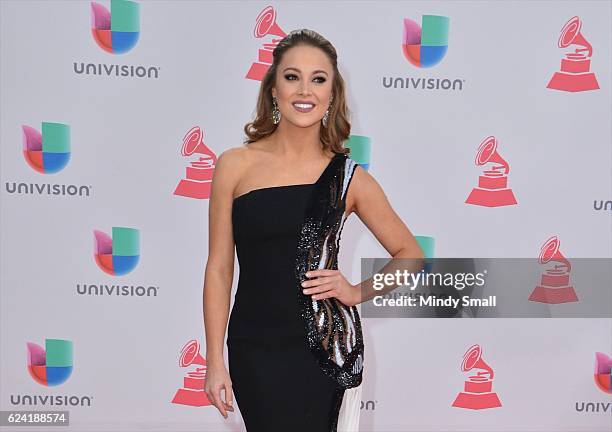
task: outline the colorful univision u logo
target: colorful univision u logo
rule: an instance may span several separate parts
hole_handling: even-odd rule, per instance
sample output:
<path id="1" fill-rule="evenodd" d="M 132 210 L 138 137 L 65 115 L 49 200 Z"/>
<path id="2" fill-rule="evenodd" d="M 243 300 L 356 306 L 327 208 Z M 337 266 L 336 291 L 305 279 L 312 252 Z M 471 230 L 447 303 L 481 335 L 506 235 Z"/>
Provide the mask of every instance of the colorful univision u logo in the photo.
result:
<path id="1" fill-rule="evenodd" d="M 370 165 L 371 145 L 371 141 L 370 137 L 358 135 L 350 135 L 348 140 L 345 144 L 345 148 L 350 148 L 350 153 L 349 157 L 366 170 L 368 170 Z"/>
<path id="2" fill-rule="evenodd" d="M 405 57 L 411 63 L 416 66 L 425 68 L 433 66 L 440 62 L 447 52 L 448 46 L 449 18 L 444 16 L 428 15 L 423 15 L 422 20 L 422 28 L 417 21 L 407 18 L 404 19 L 403 40 L 402 46 Z"/>
<path id="3" fill-rule="evenodd" d="M 435 253 L 435 241 L 434 237 L 428 236 L 422 236 L 418 235 L 414 236 L 423 253 L 425 259 L 424 266 L 424 271 L 427 273 L 431 272 L 433 265 L 433 260 Z"/>
<path id="4" fill-rule="evenodd" d="M 42 122 L 42 133 L 32 127 L 26 125 L 22 125 L 23 137 L 23 152 L 25 159 L 30 166 L 38 172 L 46 174 L 59 172 L 66 166 L 70 158 L 70 126 L 60 123 Z"/>
<path id="5" fill-rule="evenodd" d="M 72 372 L 73 368 L 73 345 L 72 341 L 57 339 L 45 339 L 45 348 L 35 343 L 27 342 L 27 362 L 28 370 L 33 379 L 38 383 L 45 386 L 55 386 L 63 383 L 68 379 Z"/>
<path id="6" fill-rule="evenodd" d="M 111 0 L 111 8 L 110 13 L 106 7 L 96 2 L 91 2 L 92 26 L 92 32 L 94 39 L 101 48 L 109 53 L 118 54 L 127 52 L 135 46 L 139 38 L 140 28 L 140 21 L 139 4 L 128 0 Z"/>
<path id="7" fill-rule="evenodd" d="M 94 237 L 95 249 L 94 251 L 95 261 L 102 270 L 108 274 L 113 275 L 124 275 L 132 271 L 138 263 L 140 254 L 139 248 L 140 242 L 140 234 L 138 229 L 121 227 L 112 227 L 112 238 L 102 231 L 94 230 Z"/>
<path id="8" fill-rule="evenodd" d="M 598 387 L 605 393 L 612 394 L 612 357 L 600 352 L 596 352 L 595 372 L 594 375 L 595 381 Z"/>

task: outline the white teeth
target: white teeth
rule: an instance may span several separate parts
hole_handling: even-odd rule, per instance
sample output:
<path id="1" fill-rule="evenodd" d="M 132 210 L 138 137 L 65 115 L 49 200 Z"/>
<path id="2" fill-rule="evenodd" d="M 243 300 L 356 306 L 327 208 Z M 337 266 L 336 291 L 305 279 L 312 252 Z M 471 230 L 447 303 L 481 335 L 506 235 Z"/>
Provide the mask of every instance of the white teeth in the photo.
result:
<path id="1" fill-rule="evenodd" d="M 299 108 L 306 109 L 313 108 L 314 105 L 312 104 L 305 104 L 295 103 L 294 106 Z"/>

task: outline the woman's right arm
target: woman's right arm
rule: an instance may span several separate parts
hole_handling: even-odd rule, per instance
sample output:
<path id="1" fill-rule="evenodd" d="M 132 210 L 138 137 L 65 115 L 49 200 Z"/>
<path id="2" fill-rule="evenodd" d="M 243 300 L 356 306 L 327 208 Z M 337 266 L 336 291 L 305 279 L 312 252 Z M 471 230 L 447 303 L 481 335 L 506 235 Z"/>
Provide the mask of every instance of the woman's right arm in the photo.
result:
<path id="1" fill-rule="evenodd" d="M 209 244 L 203 291 L 203 304 L 207 370 L 206 392 L 213 405 L 217 407 L 223 416 L 227 418 L 227 411 L 233 411 L 231 380 L 224 363 L 224 342 L 229 313 L 234 266 L 234 244 L 231 216 L 234 190 L 239 170 L 237 166 L 240 162 L 242 149 L 234 148 L 225 151 L 218 157 L 213 176 L 209 204 Z M 221 398 L 221 389 L 225 390 L 225 402 Z"/>

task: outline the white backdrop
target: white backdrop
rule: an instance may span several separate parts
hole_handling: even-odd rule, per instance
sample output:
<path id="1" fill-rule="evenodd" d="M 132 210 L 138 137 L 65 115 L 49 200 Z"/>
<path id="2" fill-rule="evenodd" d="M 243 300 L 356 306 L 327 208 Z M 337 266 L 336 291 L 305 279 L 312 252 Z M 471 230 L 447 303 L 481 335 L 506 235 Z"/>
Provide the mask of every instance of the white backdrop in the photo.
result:
<path id="1" fill-rule="evenodd" d="M 249 1 L 139 1 L 139 40 L 128 52 L 115 54 L 100 49 L 92 35 L 91 4 L 87 1 L 4 1 L 0 2 L 1 182 L 1 281 L 0 406 L 2 410 L 70 410 L 71 430 L 244 431 L 238 411 L 225 421 L 214 407 L 171 403 L 185 376 L 199 365 L 179 366 L 180 349 L 190 340 L 198 340 L 205 355 L 201 297 L 208 242 L 208 200 L 175 195 L 174 190 L 197 155 L 181 156 L 183 137 L 196 125 L 203 131 L 203 143 L 216 155 L 243 142 L 242 127 L 252 116 L 260 82 L 245 77 L 259 49 L 273 37 L 254 38 L 255 19 L 268 3 Z M 307 1 L 273 2 L 277 25 L 286 32 L 305 27 L 318 31 L 337 47 L 341 71 L 347 83 L 353 134 L 371 138 L 370 173 L 381 183 L 392 205 L 415 234 L 435 237 L 437 257 L 537 257 L 544 241 L 558 235 L 565 257 L 612 257 L 612 222 L 609 211 L 595 209 L 612 199 L 611 3 L 607 1 L 519 1 L 425 2 Z M 597 387 L 592 379 L 595 351 L 612 355 L 612 319 L 365 319 L 364 326 L 366 351 L 361 431 L 612 431 L 610 395 Z M 557 47 L 562 27 L 575 15 L 582 21 L 581 35 L 593 46 L 590 68 L 600 89 L 572 92 L 546 88 L 565 54 L 581 46 Z M 490 207 L 464 203 L 483 169 L 473 163 L 480 143 L 490 135 L 497 137 L 499 154 L 509 163 L 508 183 L 518 204 Z M 421 22 L 422 15 L 449 16 L 449 50 L 439 64 L 423 69 L 409 63 L 402 52 L 403 18 Z M 70 126 L 70 161 L 57 173 L 39 173 L 24 160 L 22 125 L 41 131 L 43 121 L 62 123 Z M 483 359 L 496 371 L 493 387 L 503 406 L 482 411 L 451 407 L 467 376 L 460 368 L 464 352 L 475 343 L 482 347 Z M 136 267 L 124 275 L 106 274 L 94 260 L 94 229 L 110 235 L 114 226 L 138 229 L 140 255 Z M 45 387 L 28 375 L 27 342 L 45 347 L 46 338 L 72 341 L 72 372 L 65 382 Z M 339 267 L 354 284 L 360 279 L 360 258 L 389 256 L 355 215 L 350 217 L 343 231 Z M 394 78 L 462 80 L 461 90 L 387 88 L 382 83 Z M 117 286 L 153 287 L 151 295 L 79 294 L 78 287 L 101 289 Z M 52 185 L 86 187 L 83 195 L 16 192 L 21 183 L 34 190 Z M 145 67 L 152 77 L 116 76 L 114 70 L 123 66 Z M 46 395 L 80 402 L 51 406 Z M 87 63 L 109 74 L 77 73 Z M 593 403 L 599 412 L 580 412 L 581 403 Z"/>

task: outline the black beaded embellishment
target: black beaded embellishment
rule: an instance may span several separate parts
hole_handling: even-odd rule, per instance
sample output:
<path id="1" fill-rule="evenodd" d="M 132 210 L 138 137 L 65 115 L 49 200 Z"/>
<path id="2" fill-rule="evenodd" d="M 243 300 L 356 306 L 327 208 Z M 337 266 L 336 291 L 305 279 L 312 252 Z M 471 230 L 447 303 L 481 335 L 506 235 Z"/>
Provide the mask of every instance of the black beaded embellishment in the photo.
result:
<path id="1" fill-rule="evenodd" d="M 315 356 L 323 372 L 338 383 L 332 415 L 332 431 L 336 431 L 336 423 L 344 390 L 361 385 L 364 356 L 364 348 L 360 317 L 356 306 L 347 306 L 334 297 L 313 301 L 311 296 L 303 293 L 301 283 L 308 278 L 304 275 L 307 271 L 321 268 L 337 270 L 340 236 L 345 220 L 346 193 L 357 164 L 345 154 L 337 153 L 317 182 L 307 205 L 299 239 L 295 269 L 300 310 L 305 325 L 308 347 Z"/>

